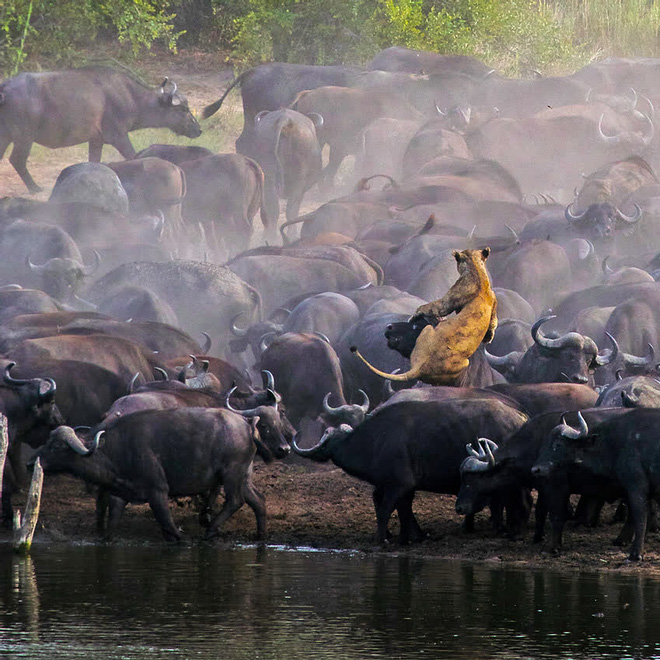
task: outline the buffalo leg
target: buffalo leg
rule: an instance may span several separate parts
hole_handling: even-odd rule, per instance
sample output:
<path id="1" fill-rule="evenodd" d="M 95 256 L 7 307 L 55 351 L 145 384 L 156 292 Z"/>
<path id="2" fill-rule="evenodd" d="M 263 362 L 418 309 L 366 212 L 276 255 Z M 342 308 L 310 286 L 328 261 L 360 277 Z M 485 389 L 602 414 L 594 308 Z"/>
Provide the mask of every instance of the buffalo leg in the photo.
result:
<path id="1" fill-rule="evenodd" d="M 96 139 L 94 140 L 90 140 L 88 144 L 88 158 L 89 162 L 101 162 L 103 147 L 104 143 L 102 139 Z"/>
<path id="2" fill-rule="evenodd" d="M 127 160 L 134 159 L 136 155 L 136 152 L 127 134 L 115 136 L 112 140 L 106 138 L 106 142 L 110 144 L 117 149 L 122 156 Z"/>
<path id="3" fill-rule="evenodd" d="M 380 489 L 378 495 L 374 491 L 374 502 L 376 510 L 377 524 L 377 532 L 376 539 L 378 543 L 386 543 L 388 534 L 388 524 L 393 512 L 403 498 L 408 494 L 406 490 L 399 486 L 388 490 Z"/>
<path id="4" fill-rule="evenodd" d="M 219 513 L 213 519 L 209 527 L 206 531 L 204 537 L 207 540 L 213 538 L 219 534 L 219 528 L 237 511 L 242 507 L 245 502 L 245 478 L 243 475 L 239 480 L 232 477 L 224 479 L 225 501 Z"/>
<path id="5" fill-rule="evenodd" d="M 254 512 L 257 526 L 257 540 L 263 540 L 266 536 L 266 512 L 265 499 L 261 493 L 256 489 L 249 480 L 244 487 L 244 496 L 246 502 Z"/>
<path id="6" fill-rule="evenodd" d="M 648 497 L 642 490 L 629 493 L 628 501 L 634 532 L 634 537 L 629 556 L 629 560 L 634 561 L 638 561 L 642 558 L 646 529 L 648 510 Z"/>
<path id="7" fill-rule="evenodd" d="M 334 187 L 335 183 L 335 178 L 339 168 L 349 152 L 345 145 L 330 145 L 328 162 L 326 166 L 323 170 L 318 184 L 321 191 L 326 193 L 331 191 Z"/>
<path id="8" fill-rule="evenodd" d="M 544 537 L 544 531 L 548 513 L 547 499 L 542 491 L 538 491 L 535 509 L 535 528 L 533 540 L 533 543 L 541 543 Z"/>
<path id="9" fill-rule="evenodd" d="M 107 499 L 108 511 L 108 519 L 106 531 L 104 537 L 106 540 L 110 540 L 114 535 L 116 531 L 124 510 L 128 502 L 120 497 L 109 495 Z"/>
<path id="10" fill-rule="evenodd" d="M 96 500 L 96 524 L 97 534 L 102 537 L 105 531 L 106 515 L 108 513 L 109 503 L 109 492 L 103 488 L 99 488 Z"/>
<path id="11" fill-rule="evenodd" d="M 42 190 L 34 181 L 27 168 L 27 162 L 32 146 L 32 142 L 24 143 L 15 142 L 10 156 L 9 161 L 24 182 L 30 193 L 36 193 Z"/>
<path id="12" fill-rule="evenodd" d="M 264 184 L 263 199 L 263 208 L 265 208 L 266 214 L 272 224 L 273 234 L 276 230 L 279 218 L 279 197 L 275 186 L 272 180 L 272 176 L 267 176 Z"/>
<path id="13" fill-rule="evenodd" d="M 415 492 L 411 491 L 400 498 L 396 508 L 399 517 L 400 529 L 399 541 L 401 545 L 405 545 L 411 542 L 417 542 L 423 540 L 425 536 L 414 515 L 412 508 Z"/>
<path id="14" fill-rule="evenodd" d="M 167 493 L 162 491 L 158 491 L 149 498 L 149 504 L 157 521 L 161 527 L 164 536 L 167 541 L 177 541 L 181 539 L 181 534 L 175 525 L 171 515 Z"/>

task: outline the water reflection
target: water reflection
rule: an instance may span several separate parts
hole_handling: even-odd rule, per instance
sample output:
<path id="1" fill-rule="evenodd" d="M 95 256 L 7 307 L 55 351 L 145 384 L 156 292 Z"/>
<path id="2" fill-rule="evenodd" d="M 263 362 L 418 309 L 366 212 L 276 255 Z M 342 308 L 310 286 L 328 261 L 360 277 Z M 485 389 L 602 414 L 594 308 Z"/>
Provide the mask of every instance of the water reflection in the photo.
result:
<path id="1" fill-rule="evenodd" d="M 649 577 L 590 573 L 566 574 L 400 556 L 282 551 L 263 547 L 228 551 L 209 546 L 173 548 L 160 546 L 142 547 L 34 547 L 32 558 L 15 557 L 7 547 L 0 552 L 0 656 L 35 658 L 248 658 L 252 659 L 345 658 L 660 658 L 660 582 Z"/>

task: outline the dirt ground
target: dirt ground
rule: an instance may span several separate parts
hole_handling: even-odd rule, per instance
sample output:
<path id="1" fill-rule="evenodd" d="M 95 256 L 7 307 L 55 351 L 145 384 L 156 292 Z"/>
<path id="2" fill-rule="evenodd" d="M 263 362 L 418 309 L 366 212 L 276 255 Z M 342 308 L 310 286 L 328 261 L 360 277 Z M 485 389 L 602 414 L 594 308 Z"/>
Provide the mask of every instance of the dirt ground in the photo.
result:
<path id="1" fill-rule="evenodd" d="M 352 478 L 331 464 L 315 464 L 297 456 L 267 466 L 257 459 L 254 474 L 255 485 L 266 497 L 268 513 L 268 543 L 325 548 L 355 549 L 366 552 L 402 552 L 417 557 L 440 557 L 503 563 L 510 565 L 571 570 L 610 570 L 660 575 L 660 541 L 655 534 L 648 536 L 645 560 L 637 564 L 626 562 L 627 550 L 614 547 L 610 541 L 619 533 L 618 525 L 607 524 L 613 517 L 613 507 L 606 507 L 602 516 L 603 524 L 595 529 L 574 528 L 569 525 L 565 533 L 563 554 L 559 557 L 549 556 L 541 546 L 531 544 L 531 528 L 523 541 L 510 541 L 493 533 L 486 511 L 478 515 L 474 533 L 466 534 L 462 528 L 462 518 L 454 512 L 454 497 L 419 492 L 414 504 L 415 514 L 430 537 L 422 543 L 403 548 L 394 542 L 384 548 L 374 543 L 376 522 L 369 485 Z M 83 483 L 66 476 L 46 477 L 35 544 L 96 542 L 93 494 Z M 199 53 L 163 54 L 144 63 L 143 69 L 151 72 L 154 80 L 164 74 L 176 79 L 180 88 L 188 97 L 191 108 L 199 117 L 204 106 L 218 98 L 234 74 L 222 57 Z M 45 199 L 61 168 L 87 158 L 84 146 L 68 149 L 40 150 L 28 161 L 32 174 L 45 189 L 37 198 Z M 129 505 L 113 544 L 163 544 L 160 531 L 148 507 Z M 254 540 L 255 522 L 253 512 L 246 505 L 227 522 L 218 544 L 250 543 Z M 190 501 L 171 504 L 175 521 L 183 529 L 187 543 L 200 543 L 202 531 Z M 0 162 L 0 195 L 26 195 L 23 184 L 5 158 Z M 10 540 L 10 532 L 1 531 L 0 542 Z M 397 531 L 395 516 L 390 529 Z M 235 97 L 228 102 L 237 106 Z"/>
<path id="2" fill-rule="evenodd" d="M 543 546 L 531 543 L 533 518 L 523 540 L 512 541 L 493 532 L 487 510 L 477 515 L 474 533 L 463 531 L 463 518 L 454 511 L 455 496 L 418 493 L 414 503 L 414 512 L 429 538 L 421 543 L 403 547 L 395 539 L 385 547 L 375 543 L 376 520 L 371 497 L 371 486 L 346 474 L 331 463 L 320 464 L 295 456 L 267 465 L 256 458 L 253 482 L 266 498 L 268 527 L 267 543 L 286 546 L 358 550 L 367 553 L 404 553 L 413 557 L 444 558 L 491 562 L 512 566 L 572 571 L 587 570 L 630 572 L 660 576 L 660 539 L 657 534 L 649 534 L 644 561 L 637 563 L 627 562 L 627 548 L 613 547 L 612 540 L 618 533 L 621 523 L 611 524 L 615 507 L 606 505 L 598 528 L 588 529 L 568 524 L 564 534 L 564 550 L 558 557 L 545 552 Z M 99 543 L 95 528 L 95 494 L 82 482 L 64 475 L 45 477 L 40 516 L 34 544 Z M 137 544 L 158 546 L 164 544 L 159 527 L 147 505 L 128 505 L 113 544 L 118 545 Z M 254 543 L 256 530 L 255 517 L 246 504 L 227 522 L 215 544 L 226 545 Z M 186 544 L 202 543 L 202 534 L 192 502 L 187 499 L 170 503 L 175 522 L 183 531 Z M 389 529 L 396 535 L 399 525 L 394 514 Z M 0 532 L 0 542 L 10 540 L 10 533 Z"/>

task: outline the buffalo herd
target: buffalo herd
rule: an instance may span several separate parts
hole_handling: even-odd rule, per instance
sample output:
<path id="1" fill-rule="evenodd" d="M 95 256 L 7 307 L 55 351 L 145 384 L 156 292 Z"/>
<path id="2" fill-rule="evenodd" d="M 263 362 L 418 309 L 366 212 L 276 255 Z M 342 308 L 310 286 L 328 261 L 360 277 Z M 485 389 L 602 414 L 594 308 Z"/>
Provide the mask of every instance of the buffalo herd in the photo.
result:
<path id="1" fill-rule="evenodd" d="M 63 169 L 45 201 L 29 196 L 0 198 L 0 412 L 8 419 L 9 447 L 2 483 L 2 517 L 12 518 L 12 495 L 21 489 L 37 456 L 47 474 L 69 473 L 96 487 L 97 528 L 106 538 L 121 530 L 121 514 L 128 503 L 148 503 L 167 541 L 182 538 L 168 501 L 193 496 L 207 539 L 222 533 L 222 524 L 246 502 L 254 511 L 258 538 L 266 537 L 266 505 L 252 478 L 253 460 L 332 461 L 347 473 L 372 484 L 378 543 L 392 542 L 387 524 L 397 510 L 400 544 L 426 538 L 412 511 L 418 490 L 454 495 L 469 530 L 477 513 L 488 506 L 497 533 L 523 535 L 535 503 L 534 541 L 541 543 L 549 516 L 549 550 L 560 552 L 564 524 L 570 518 L 595 526 L 604 502 L 619 502 L 623 526 L 616 543 L 630 546 L 629 559 L 639 561 L 660 493 L 660 288 L 660 146 L 654 109 L 660 102 L 660 60 L 608 58 L 565 76 L 508 79 L 474 58 L 390 48 L 364 67 L 264 63 L 237 76 L 218 101 L 203 109 L 204 119 L 220 110 L 230 90 L 240 91 L 245 119 L 233 153 L 216 154 L 203 147 L 156 144 L 136 153 L 127 134 L 154 126 L 194 139 L 203 131 L 176 84 L 167 78 L 153 89 L 125 73 L 99 66 L 51 73 L 23 73 L 0 83 L 0 156 L 13 144 L 9 161 L 31 194 L 39 190 L 26 165 L 33 142 L 53 148 L 89 142 L 89 160 Z M 419 306 L 442 297 L 457 279 L 453 251 L 485 250 L 500 321 L 491 344 L 481 344 L 457 379 L 442 387 L 382 379 L 355 356 L 355 349 L 383 374 L 406 373 L 423 321 L 413 315 Z M 101 163 L 103 144 L 113 145 L 126 161 Z"/>

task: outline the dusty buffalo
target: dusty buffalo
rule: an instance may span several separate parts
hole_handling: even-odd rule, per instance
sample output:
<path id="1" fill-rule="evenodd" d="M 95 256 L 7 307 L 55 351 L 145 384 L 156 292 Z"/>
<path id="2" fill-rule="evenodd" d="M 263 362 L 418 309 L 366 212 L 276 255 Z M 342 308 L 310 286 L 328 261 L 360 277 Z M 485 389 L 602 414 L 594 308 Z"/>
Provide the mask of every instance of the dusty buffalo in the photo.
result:
<path id="1" fill-rule="evenodd" d="M 251 465 L 257 449 L 268 459 L 285 456 L 290 449 L 282 436 L 270 437 L 262 442 L 258 413 L 252 416 L 250 421 L 233 412 L 220 409 L 187 408 L 161 411 L 142 411 L 120 419 L 114 426 L 96 434 L 91 446 L 87 446 L 70 427 L 60 427 L 52 433 L 48 443 L 37 453 L 46 474 L 67 472 L 100 487 L 99 496 L 110 495 L 108 536 L 114 532 L 127 502 L 149 503 L 166 539 L 171 541 L 180 539 L 181 535 L 170 514 L 168 500 L 173 497 L 203 495 L 210 507 L 222 486 L 225 493 L 225 502 L 220 512 L 212 519 L 204 537 L 211 538 L 219 533 L 220 526 L 246 502 L 255 512 L 258 536 L 262 539 L 266 532 L 266 516 L 264 498 L 251 483 Z M 105 434 L 104 442 L 100 444 L 100 437 Z"/>
<path id="2" fill-rule="evenodd" d="M 181 135 L 192 138 L 198 137 L 201 133 L 199 125 L 189 110 L 186 98 L 177 91 L 176 84 L 165 79 L 157 92 L 120 72 L 100 66 L 59 72 L 22 73 L 0 84 L 0 156 L 11 143 L 15 144 L 9 161 L 31 192 L 37 192 L 39 188 L 27 170 L 27 159 L 34 142 L 52 148 L 66 147 L 84 142 L 89 142 L 89 161 L 100 162 L 104 143 L 111 144 L 126 158 L 134 158 L 135 151 L 128 137 L 129 131 L 150 127 L 166 127 Z"/>
<path id="3" fill-rule="evenodd" d="M 334 405 L 345 405 L 341 369 L 338 357 L 332 347 L 325 341 L 316 335 L 304 333 L 286 333 L 273 340 L 261 355 L 260 368 L 271 372 L 275 378 L 289 418 L 293 425 L 297 427 L 304 416 L 314 419 L 323 411 L 322 402 L 326 394 L 330 394 Z"/>
<path id="4" fill-rule="evenodd" d="M 162 213 L 165 225 L 162 229 L 163 238 L 174 253 L 181 254 L 182 243 L 187 239 L 182 214 L 182 206 L 186 193 L 186 178 L 181 168 L 171 162 L 155 157 L 146 158 L 142 158 L 107 164 L 117 174 L 128 196 L 130 215 L 137 217 L 147 214 L 157 217 Z"/>
<path id="5" fill-rule="evenodd" d="M 169 263 L 137 262 L 120 266 L 96 281 L 84 296 L 94 302 L 129 284 L 148 288 L 170 305 L 177 315 L 182 328 L 193 337 L 207 331 L 211 337 L 214 348 L 220 354 L 226 349 L 230 337 L 229 320 L 242 313 L 248 321 L 260 315 L 261 299 L 259 293 L 226 268 L 213 264 L 182 260 L 178 260 Z"/>
<path id="6" fill-rule="evenodd" d="M 253 219 L 260 209 L 266 237 L 272 241 L 275 234 L 278 213 L 273 215 L 264 203 L 264 173 L 261 166 L 251 158 L 238 154 L 215 154 L 186 161 L 181 164 L 181 169 L 185 172 L 188 189 L 183 208 L 184 217 L 188 223 L 201 224 L 207 240 L 213 251 L 218 251 L 222 245 L 228 253 L 232 255 L 247 248 L 253 232 Z"/>
<path id="7" fill-rule="evenodd" d="M 263 110 L 274 111 L 289 106 L 299 92 L 327 85 L 345 86 L 349 84 L 352 76 L 360 70 L 343 66 L 320 66 L 275 62 L 254 67 L 238 76 L 229 86 L 219 100 L 203 109 L 203 117 L 207 118 L 217 112 L 229 92 L 238 85 L 241 89 L 244 114 L 244 125 L 243 130 L 236 143 L 236 152 L 249 154 L 244 149 L 251 139 L 255 116 Z"/>
<path id="8" fill-rule="evenodd" d="M 322 168 L 321 147 L 317 138 L 317 128 L 323 125 L 324 118 L 316 112 L 303 113 L 288 109 L 281 109 L 273 111 L 262 110 L 254 119 L 253 138 L 244 152 L 259 163 L 265 174 L 264 191 L 264 203 L 266 211 L 275 227 L 279 213 L 279 199 L 286 199 L 286 220 L 293 220 L 297 217 L 304 194 L 316 183 L 320 176 Z"/>
<path id="9" fill-rule="evenodd" d="M 328 163 L 323 170 L 321 184 L 327 188 L 331 188 L 340 165 L 348 155 L 357 153 L 360 146 L 358 138 L 366 126 L 379 117 L 387 117 L 405 120 L 420 120 L 424 119 L 408 101 L 397 93 L 387 89 L 362 89 L 333 86 L 327 86 L 304 91 L 298 94 L 290 108 L 306 115 L 319 114 L 324 122 L 316 127 L 320 146 L 329 145 Z"/>
<path id="10" fill-rule="evenodd" d="M 428 73 L 457 72 L 468 74 L 477 77 L 484 77 L 493 70 L 475 58 L 463 55 L 445 55 L 434 52 L 410 49 L 399 46 L 393 46 L 379 52 L 368 64 L 368 68 L 373 70 L 396 71 L 415 73 L 419 73 L 423 71 Z"/>

